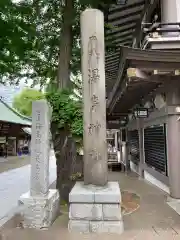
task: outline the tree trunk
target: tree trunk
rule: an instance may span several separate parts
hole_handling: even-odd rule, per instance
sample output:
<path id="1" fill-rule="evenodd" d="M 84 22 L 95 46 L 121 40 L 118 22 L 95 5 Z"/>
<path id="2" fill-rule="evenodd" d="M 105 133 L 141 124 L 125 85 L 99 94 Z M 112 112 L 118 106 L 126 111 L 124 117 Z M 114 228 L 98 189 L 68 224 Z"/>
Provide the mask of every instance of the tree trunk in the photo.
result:
<path id="1" fill-rule="evenodd" d="M 59 89 L 60 88 L 65 88 L 69 86 L 70 82 L 70 62 L 72 53 L 72 49 L 73 37 L 72 28 L 74 12 L 74 0 L 65 0 L 65 4 L 63 12 L 62 23 L 62 27 L 60 43 L 59 59 L 58 66 L 58 73 L 57 80 Z"/>
<path id="2" fill-rule="evenodd" d="M 76 150 L 73 145 L 73 141 L 70 140 L 69 135 L 69 131 L 65 129 L 59 130 L 57 124 L 51 123 L 51 129 L 56 159 L 57 172 L 56 187 L 59 191 L 62 200 L 68 201 L 68 197 L 71 186 L 70 181 L 70 176 L 72 173 L 72 163 L 75 162 L 76 154 Z M 65 0 L 64 5 L 61 30 L 61 34 L 59 52 L 58 70 L 57 75 L 57 88 L 61 89 L 69 87 L 70 83 L 70 63 L 72 52 L 73 35 L 72 30 L 74 10 L 74 0 Z"/>
<path id="3" fill-rule="evenodd" d="M 82 175 L 83 165 L 82 167 L 83 162 L 82 159 L 77 159 L 77 154 L 76 147 L 75 143 L 73 139 L 69 134 L 69 131 L 64 129 L 60 130 L 58 130 L 58 135 L 57 132 L 57 127 L 56 125 L 52 123 L 51 130 L 52 128 L 53 141 L 57 164 L 57 178 L 56 187 L 59 191 L 60 192 L 61 200 L 68 202 L 69 194 L 70 191 L 74 184 L 74 181 L 70 178 L 79 171 Z"/>

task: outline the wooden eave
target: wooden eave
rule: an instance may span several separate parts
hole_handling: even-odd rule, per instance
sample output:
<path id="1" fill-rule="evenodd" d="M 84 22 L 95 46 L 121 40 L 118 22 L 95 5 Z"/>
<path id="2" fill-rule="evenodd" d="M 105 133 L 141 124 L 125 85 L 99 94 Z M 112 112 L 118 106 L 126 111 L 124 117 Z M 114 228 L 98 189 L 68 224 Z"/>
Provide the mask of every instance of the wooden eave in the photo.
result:
<path id="1" fill-rule="evenodd" d="M 120 5 L 116 4 L 112 5 L 106 10 L 105 17 L 105 43 L 106 51 L 105 62 L 106 88 L 107 96 L 112 89 L 116 80 L 120 61 L 119 61 L 122 57 L 121 50 L 121 46 L 132 46 L 134 38 L 137 33 L 136 32 L 138 28 L 147 9 L 147 5 L 149 4 L 149 0 L 127 0 L 125 5 Z"/>
<path id="2" fill-rule="evenodd" d="M 18 124 L 9 122 L 0 121 L 0 136 L 4 136 L 15 137 L 20 135 L 21 133 L 22 132 L 23 132 L 22 128 L 23 126 L 22 124 Z"/>
<path id="3" fill-rule="evenodd" d="M 178 69 L 180 69 L 180 52 L 149 50 L 135 49 L 128 47 L 123 46 L 121 49 L 121 57 L 119 61 L 119 67 L 118 72 L 115 77 L 114 85 L 108 86 L 108 81 L 106 81 L 108 91 L 109 91 L 107 103 L 107 112 L 110 116 L 112 113 L 121 114 L 126 113 L 136 104 L 140 103 L 143 98 L 155 89 L 156 89 L 166 81 L 173 80 L 178 82 L 179 76 Z M 149 77 L 142 79 L 138 77 L 134 76 L 127 76 L 127 68 L 136 68 L 147 74 Z M 166 72 L 162 74 L 163 70 Z"/>

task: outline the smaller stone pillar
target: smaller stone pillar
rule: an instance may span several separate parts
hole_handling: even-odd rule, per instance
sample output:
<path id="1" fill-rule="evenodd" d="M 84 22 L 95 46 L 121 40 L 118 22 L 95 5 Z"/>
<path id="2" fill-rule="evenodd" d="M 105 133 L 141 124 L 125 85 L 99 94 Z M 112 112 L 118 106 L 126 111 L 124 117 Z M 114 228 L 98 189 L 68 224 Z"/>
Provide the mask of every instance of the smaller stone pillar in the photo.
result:
<path id="1" fill-rule="evenodd" d="M 47 194 L 49 190 L 49 161 L 50 141 L 49 143 L 50 137 L 49 133 L 50 129 L 49 127 L 50 123 L 50 109 L 46 102 L 44 100 L 42 101 L 37 101 L 33 102 L 32 111 L 32 133 L 33 133 L 31 141 L 31 169 L 30 192 L 33 197 L 34 196 L 38 195 L 39 196 L 43 196 Z"/>
<path id="2" fill-rule="evenodd" d="M 24 209 L 22 213 L 23 220 L 22 227 L 38 228 L 42 228 L 49 227 L 56 217 L 59 211 L 59 192 L 55 189 L 49 189 L 49 160 L 50 144 L 49 140 L 51 111 L 50 107 L 45 100 L 34 101 L 32 107 L 32 124 L 31 147 L 31 170 L 30 187 L 30 191 L 24 194 L 20 197 L 19 204 Z"/>

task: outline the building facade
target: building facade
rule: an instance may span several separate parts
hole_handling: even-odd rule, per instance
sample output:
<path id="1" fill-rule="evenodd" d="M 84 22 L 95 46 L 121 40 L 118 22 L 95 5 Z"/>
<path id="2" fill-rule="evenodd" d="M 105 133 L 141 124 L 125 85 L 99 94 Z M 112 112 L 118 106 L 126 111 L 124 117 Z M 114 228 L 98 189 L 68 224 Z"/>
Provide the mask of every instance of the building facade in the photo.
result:
<path id="1" fill-rule="evenodd" d="M 0 157 L 15 156 L 19 154 L 26 153 L 26 155 L 29 151 L 27 149 L 29 149 L 29 145 L 31 137 L 31 132 L 27 130 L 31 129 L 31 119 L 28 118 L 20 114 L 0 99 L 0 112 L 2 113 L 0 116 Z M 26 150 L 25 153 L 23 150 L 26 146 Z"/>
<path id="2" fill-rule="evenodd" d="M 172 0 L 151 1 L 141 0 L 127 0 L 124 5 L 113 5 L 106 13 L 106 20 L 108 27 L 106 30 L 106 75 L 107 107 L 107 122 L 121 120 L 120 128 L 126 132 L 126 140 L 128 144 L 127 165 L 130 165 L 131 170 L 135 171 L 141 176 L 169 193 L 174 198 L 180 199 L 180 176 L 179 172 L 180 160 L 180 82 L 180 1 Z M 137 111 L 142 114 L 137 116 Z M 142 116 L 144 111 L 146 114 Z"/>

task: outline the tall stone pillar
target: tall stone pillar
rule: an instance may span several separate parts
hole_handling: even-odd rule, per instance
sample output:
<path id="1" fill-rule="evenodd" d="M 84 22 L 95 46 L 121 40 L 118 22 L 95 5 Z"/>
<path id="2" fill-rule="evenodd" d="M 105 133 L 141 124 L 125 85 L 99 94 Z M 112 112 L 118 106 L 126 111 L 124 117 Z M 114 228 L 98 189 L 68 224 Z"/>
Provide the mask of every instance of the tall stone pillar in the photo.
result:
<path id="1" fill-rule="evenodd" d="M 23 227 L 38 228 L 44 228 L 49 227 L 56 217 L 59 211 L 59 194 L 58 190 L 54 189 L 49 189 L 49 165 L 50 139 L 49 135 L 50 131 L 50 126 L 51 110 L 49 104 L 44 100 L 39 100 L 32 103 L 32 124 L 31 147 L 31 170 L 30 187 L 30 191 L 24 194 L 20 197 L 19 204 L 23 209 L 22 215 L 23 219 Z"/>
<path id="2" fill-rule="evenodd" d="M 120 202 L 121 202 L 121 195 L 118 182 L 108 182 L 107 150 L 106 135 L 106 109 L 105 86 L 105 68 L 104 45 L 104 17 L 102 12 L 96 9 L 86 9 L 81 16 L 81 25 L 82 73 L 83 81 L 84 123 L 84 182 L 77 182 L 73 188 L 69 196 L 70 207 L 69 218 L 69 223 L 68 227 L 70 231 L 85 232 L 92 232 L 96 233 L 105 232 L 113 232 L 121 234 L 123 231 L 123 225 Z"/>
<path id="3" fill-rule="evenodd" d="M 180 22 L 180 1 L 178 0 L 161 0 L 161 21 L 164 23 L 173 23 Z M 165 34 L 168 36 L 176 36 L 180 34 L 178 32 L 174 33 L 169 33 L 171 32 Z M 178 25 L 174 25 L 172 26 L 168 26 L 168 28 L 178 28 Z"/>
<path id="4" fill-rule="evenodd" d="M 84 151 L 84 180 L 85 184 L 91 184 L 98 185 L 102 186 L 107 184 L 107 154 L 106 131 L 106 109 L 105 86 L 105 67 L 104 44 L 104 17 L 102 12 L 94 9 L 90 9 L 82 13 L 81 18 L 81 31 L 82 67 L 83 89 L 84 115 L 84 133 L 83 137 Z"/>
<path id="5" fill-rule="evenodd" d="M 169 181 L 170 189 L 170 193 L 171 197 L 178 199 L 180 199 L 180 176 L 179 172 L 180 160 L 180 144 L 179 146 L 180 140 L 180 87 L 178 86 L 177 86 L 172 89 L 169 89 L 167 95 L 167 105 L 170 106 L 174 106 L 176 110 L 176 114 L 168 116 L 167 129 L 167 149 L 168 165 Z"/>

